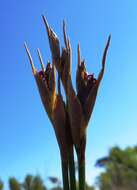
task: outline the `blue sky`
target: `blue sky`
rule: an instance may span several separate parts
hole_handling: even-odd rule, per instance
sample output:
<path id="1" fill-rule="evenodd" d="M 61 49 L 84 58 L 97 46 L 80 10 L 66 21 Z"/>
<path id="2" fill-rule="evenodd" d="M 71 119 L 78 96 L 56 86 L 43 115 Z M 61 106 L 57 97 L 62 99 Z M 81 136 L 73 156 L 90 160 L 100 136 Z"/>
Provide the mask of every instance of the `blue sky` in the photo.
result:
<path id="1" fill-rule="evenodd" d="M 0 41 L 1 45 L 0 56 L 0 124 L 0 176 L 5 182 L 11 176 L 15 176 L 21 181 L 27 173 L 37 174 L 41 174 L 45 180 L 47 176 L 55 175 L 56 176 L 61 176 L 59 161 L 59 152 L 53 129 L 43 108 L 23 45 L 24 41 L 27 41 L 35 62 L 36 67 L 39 68 L 39 64 L 36 52 L 38 46 L 41 50 L 44 61 L 51 60 L 48 41 L 41 15 L 44 14 L 50 24 L 54 29 L 61 40 L 63 46 L 62 29 L 62 22 L 64 18 L 67 24 L 67 32 L 70 37 L 73 50 L 73 78 L 75 77 L 77 44 L 80 40 L 82 56 L 85 58 L 87 66 L 89 72 L 94 72 L 96 77 L 101 66 L 101 60 L 103 51 L 108 35 L 112 33 L 112 40 L 107 59 L 105 74 L 100 88 L 95 108 L 87 131 L 88 139 L 86 155 L 87 168 L 87 179 L 89 184 L 93 183 L 95 176 L 101 171 L 94 167 L 96 159 L 106 154 L 111 146 L 118 145 L 122 147 L 135 145 L 137 142 L 137 100 L 137 88 L 136 84 L 137 78 L 137 23 L 137 12 L 136 14 L 137 1 L 117 0 L 98 0 L 94 1 L 90 0 L 72 1 L 39 0 L 21 1 L 14 0 L 10 1 L 6 0 L 1 0 L 0 23 Z"/>

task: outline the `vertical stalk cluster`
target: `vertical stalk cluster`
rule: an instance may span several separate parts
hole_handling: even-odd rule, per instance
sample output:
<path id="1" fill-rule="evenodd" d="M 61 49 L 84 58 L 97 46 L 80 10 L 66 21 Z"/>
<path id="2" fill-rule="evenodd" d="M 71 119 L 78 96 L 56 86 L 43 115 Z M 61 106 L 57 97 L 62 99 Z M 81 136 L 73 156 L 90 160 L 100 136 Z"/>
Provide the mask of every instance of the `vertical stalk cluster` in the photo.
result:
<path id="1" fill-rule="evenodd" d="M 38 72 L 35 68 L 32 57 L 25 42 L 25 47 L 32 69 L 43 105 L 53 126 L 58 143 L 60 152 L 62 169 L 62 173 L 63 185 L 64 190 L 76 190 L 75 166 L 74 157 L 74 150 L 76 151 L 78 166 L 79 186 L 79 190 L 85 190 L 85 160 L 86 138 L 86 129 L 95 104 L 97 94 L 100 83 L 103 77 L 105 67 L 105 63 L 107 52 L 109 45 L 111 36 L 109 36 L 103 55 L 102 62 L 102 67 L 98 76 L 96 80 L 93 74 L 88 74 L 86 70 L 85 61 L 81 59 L 80 50 L 80 44 L 78 44 L 78 59 L 76 77 L 76 91 L 74 90 L 71 77 L 72 73 L 72 51 L 70 41 L 66 34 L 65 23 L 63 21 L 63 28 L 64 42 L 65 46 L 60 51 L 60 44 L 59 40 L 57 36 L 53 30 L 47 22 L 46 18 L 42 16 L 46 29 L 48 36 L 52 59 L 52 63 L 48 62 L 46 68 L 45 68 L 39 48 L 38 51 L 38 55 L 42 69 Z M 61 85 L 63 85 L 65 92 L 66 102 L 64 102 L 61 92 Z M 57 85 L 56 84 L 56 72 L 58 72 L 58 76 Z"/>

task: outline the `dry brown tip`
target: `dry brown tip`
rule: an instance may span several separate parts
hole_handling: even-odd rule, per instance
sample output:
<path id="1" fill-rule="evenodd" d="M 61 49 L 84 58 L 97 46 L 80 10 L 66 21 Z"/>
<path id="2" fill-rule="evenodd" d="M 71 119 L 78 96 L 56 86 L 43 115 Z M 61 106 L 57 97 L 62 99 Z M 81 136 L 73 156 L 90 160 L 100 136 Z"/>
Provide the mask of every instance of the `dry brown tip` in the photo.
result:
<path id="1" fill-rule="evenodd" d="M 41 66 L 43 72 L 45 72 L 45 68 L 42 57 L 41 53 L 39 48 L 38 47 L 37 51 L 40 62 Z"/>
<path id="2" fill-rule="evenodd" d="M 29 59 L 31 66 L 33 74 L 36 75 L 37 72 L 34 65 L 32 57 L 28 48 L 26 42 L 24 42 L 24 46 Z"/>

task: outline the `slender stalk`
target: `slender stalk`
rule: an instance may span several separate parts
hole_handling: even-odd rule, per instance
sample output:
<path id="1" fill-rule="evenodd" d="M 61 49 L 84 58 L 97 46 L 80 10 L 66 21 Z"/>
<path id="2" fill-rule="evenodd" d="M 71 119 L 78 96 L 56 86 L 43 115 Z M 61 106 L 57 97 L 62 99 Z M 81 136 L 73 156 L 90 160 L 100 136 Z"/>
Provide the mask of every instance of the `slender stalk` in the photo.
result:
<path id="1" fill-rule="evenodd" d="M 78 159 L 78 163 L 79 167 L 78 167 L 79 181 L 79 190 L 85 190 L 85 160 L 81 161 L 82 160 Z"/>
<path id="2" fill-rule="evenodd" d="M 70 186 L 70 190 L 76 190 L 76 182 L 75 169 L 74 154 L 74 149 L 72 137 L 71 132 L 70 125 L 70 121 L 68 111 L 68 98 L 66 94 L 66 107 L 67 107 L 66 112 L 66 116 L 67 120 L 66 123 L 66 139 L 68 147 L 67 147 L 69 167 L 69 174 Z"/>
<path id="3" fill-rule="evenodd" d="M 86 134 L 81 140 L 81 142 L 79 146 L 78 147 L 74 147 L 76 148 L 78 163 L 78 169 L 79 185 L 79 190 L 85 190 L 85 156 L 86 140 Z"/>
<path id="4" fill-rule="evenodd" d="M 61 76 L 60 78 L 60 73 L 58 73 L 58 94 L 61 95 L 61 91 L 60 80 Z"/>
<path id="5" fill-rule="evenodd" d="M 76 190 L 76 185 L 75 170 L 74 156 L 74 152 L 73 145 L 72 145 L 69 150 L 69 170 L 70 184 L 70 189 L 72 190 Z"/>
<path id="6" fill-rule="evenodd" d="M 63 160 L 61 157 L 62 170 L 62 174 L 63 184 L 63 190 L 70 190 L 69 185 L 68 171 L 68 162 Z"/>

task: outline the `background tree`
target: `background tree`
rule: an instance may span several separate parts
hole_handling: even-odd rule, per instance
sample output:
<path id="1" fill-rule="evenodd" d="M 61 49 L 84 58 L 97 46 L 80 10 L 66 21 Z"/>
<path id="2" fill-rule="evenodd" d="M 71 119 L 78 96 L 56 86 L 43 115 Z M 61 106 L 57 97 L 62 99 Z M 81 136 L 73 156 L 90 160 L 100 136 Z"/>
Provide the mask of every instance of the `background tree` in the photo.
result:
<path id="1" fill-rule="evenodd" d="M 10 179 L 9 177 L 9 189 L 12 190 L 21 190 L 21 185 L 15 177 L 11 177 Z"/>
<path id="2" fill-rule="evenodd" d="M 92 186 L 89 186 L 86 182 L 86 186 L 85 189 L 88 190 L 94 190 L 96 189 Z"/>
<path id="3" fill-rule="evenodd" d="M 0 190 L 3 190 L 4 185 L 2 180 L 0 178 Z"/>
<path id="4" fill-rule="evenodd" d="M 89 186 L 86 182 L 85 189 L 86 190 L 94 190 L 96 189 L 92 186 Z M 52 190 L 63 190 L 60 186 L 56 186 L 51 189 Z M 77 188 L 76 189 L 78 190 L 79 189 L 78 186 L 78 182 L 77 184 Z"/>
<path id="5" fill-rule="evenodd" d="M 32 185 L 33 187 L 32 183 L 33 185 L 33 176 L 29 174 L 25 177 L 23 184 L 22 183 L 22 187 L 26 190 L 32 190 Z"/>
<path id="6" fill-rule="evenodd" d="M 56 186 L 56 187 L 51 188 L 51 190 L 63 190 L 60 186 Z"/>
<path id="7" fill-rule="evenodd" d="M 34 190 L 44 190 L 48 189 L 46 188 L 42 179 L 38 174 L 37 177 L 36 175 L 33 179 L 32 188 Z"/>
<path id="8" fill-rule="evenodd" d="M 109 155 L 108 157 L 105 157 L 98 160 L 96 164 L 97 166 L 104 167 L 105 171 L 98 177 L 98 183 L 100 190 L 116 190 L 114 189 L 121 190 L 136 190 L 137 188 L 137 147 L 129 148 L 129 147 L 123 150 L 118 147 L 115 147 L 110 150 Z"/>
<path id="9" fill-rule="evenodd" d="M 27 175 L 25 176 L 27 177 L 25 177 L 23 182 L 19 182 L 15 177 L 10 177 L 9 180 L 9 189 L 12 190 L 45 190 L 50 189 L 46 187 L 43 180 L 40 175 L 32 176 L 34 175 L 29 174 Z M 63 190 L 62 186 L 61 188 L 61 183 L 60 179 L 59 179 L 56 177 L 48 177 L 48 178 L 54 186 L 49 190 Z M 85 189 L 86 190 L 94 190 L 96 189 L 92 186 L 89 186 L 86 182 Z M 0 181 L 0 190 L 3 190 L 4 185 L 1 179 Z M 78 181 L 77 184 L 77 189 L 79 189 L 78 186 Z"/>
<path id="10" fill-rule="evenodd" d="M 23 184 L 22 182 L 22 187 L 26 190 L 46 190 L 47 189 L 46 186 L 45 186 L 43 181 L 41 177 L 38 175 L 34 176 L 29 174 L 25 177 Z"/>

